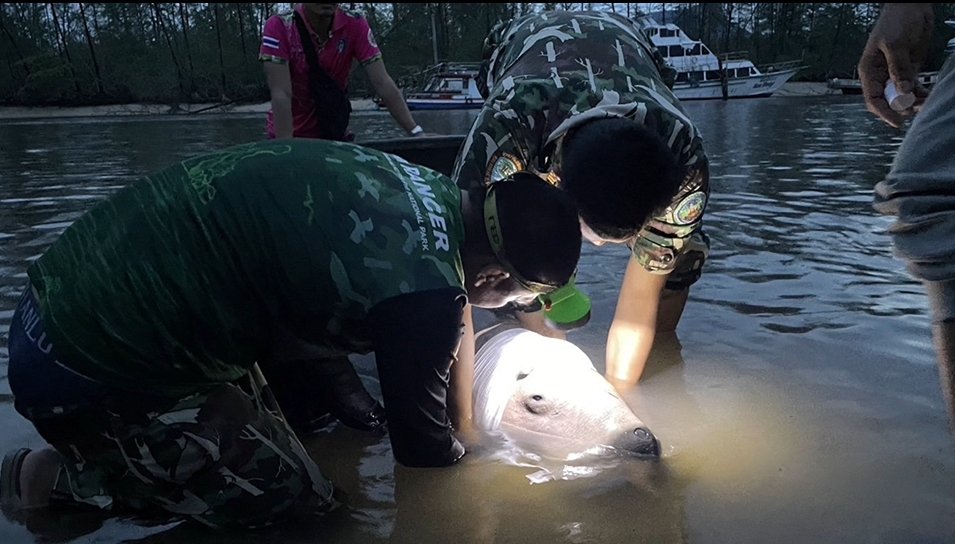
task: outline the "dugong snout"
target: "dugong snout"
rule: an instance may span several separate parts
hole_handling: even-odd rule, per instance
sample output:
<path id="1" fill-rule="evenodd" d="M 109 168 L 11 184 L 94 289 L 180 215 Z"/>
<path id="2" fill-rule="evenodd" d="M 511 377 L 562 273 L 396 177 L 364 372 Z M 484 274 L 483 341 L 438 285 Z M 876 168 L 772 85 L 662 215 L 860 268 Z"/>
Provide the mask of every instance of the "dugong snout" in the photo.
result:
<path id="1" fill-rule="evenodd" d="M 620 436 L 613 446 L 617 450 L 624 453 L 642 457 L 646 456 L 651 457 L 659 457 L 661 452 L 660 442 L 652 432 L 646 427 L 640 426 Z"/>

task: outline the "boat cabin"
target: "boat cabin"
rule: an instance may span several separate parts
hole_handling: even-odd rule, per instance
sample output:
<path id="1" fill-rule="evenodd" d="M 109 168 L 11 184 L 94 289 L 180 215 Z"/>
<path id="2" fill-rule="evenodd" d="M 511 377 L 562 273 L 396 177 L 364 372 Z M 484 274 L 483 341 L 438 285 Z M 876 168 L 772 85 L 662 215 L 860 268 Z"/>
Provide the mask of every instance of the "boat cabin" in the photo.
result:
<path id="1" fill-rule="evenodd" d="M 643 21 L 644 29 L 668 64 L 677 70 L 676 84 L 712 81 L 720 81 L 720 59 L 701 41 L 691 39 L 680 28 L 673 24 L 654 24 Z M 743 78 L 762 75 L 761 71 L 750 61 L 742 57 L 742 53 L 731 53 L 724 56 L 723 65 L 727 78 Z"/>

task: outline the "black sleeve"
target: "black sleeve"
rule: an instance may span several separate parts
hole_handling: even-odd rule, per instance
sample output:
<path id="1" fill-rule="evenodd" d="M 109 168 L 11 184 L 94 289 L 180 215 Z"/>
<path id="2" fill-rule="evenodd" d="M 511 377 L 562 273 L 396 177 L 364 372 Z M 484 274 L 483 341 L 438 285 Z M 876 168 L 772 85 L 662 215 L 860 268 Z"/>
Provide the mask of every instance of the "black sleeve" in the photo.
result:
<path id="1" fill-rule="evenodd" d="M 453 464 L 465 454 L 464 448 L 453 436 L 447 408 L 447 394 L 451 363 L 455 357 L 463 331 L 463 311 L 466 301 L 465 295 L 458 289 L 449 288 L 402 295 L 385 300 L 371 309 L 369 322 L 394 458 L 403 465 L 413 467 L 435 467 Z"/>

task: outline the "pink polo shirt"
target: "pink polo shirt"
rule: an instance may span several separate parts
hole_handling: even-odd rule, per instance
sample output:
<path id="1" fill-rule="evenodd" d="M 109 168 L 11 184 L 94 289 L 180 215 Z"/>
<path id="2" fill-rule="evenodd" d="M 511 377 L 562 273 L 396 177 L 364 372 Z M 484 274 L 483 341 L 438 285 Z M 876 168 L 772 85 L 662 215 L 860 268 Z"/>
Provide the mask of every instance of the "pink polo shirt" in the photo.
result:
<path id="1" fill-rule="evenodd" d="M 320 121 L 317 117 L 308 77 L 307 62 L 298 31 L 291 12 L 271 16 L 265 23 L 259 55 L 259 61 L 289 64 L 292 89 L 293 137 L 318 138 Z M 304 7 L 299 3 L 295 8 L 303 18 L 318 52 L 319 61 L 322 67 L 343 89 L 347 88 L 353 61 L 366 65 L 382 57 L 366 19 L 360 14 L 338 8 L 335 13 L 333 27 L 330 38 L 319 49 L 317 38 L 306 17 Z M 274 138 L 273 111 L 268 111 L 266 127 L 269 138 Z"/>

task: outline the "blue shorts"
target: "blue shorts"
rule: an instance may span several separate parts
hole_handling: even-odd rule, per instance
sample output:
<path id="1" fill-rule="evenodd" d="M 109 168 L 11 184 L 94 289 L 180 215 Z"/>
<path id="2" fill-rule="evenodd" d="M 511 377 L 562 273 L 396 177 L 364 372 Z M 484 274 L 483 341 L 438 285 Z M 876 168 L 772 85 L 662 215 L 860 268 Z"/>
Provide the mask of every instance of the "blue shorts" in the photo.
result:
<path id="1" fill-rule="evenodd" d="M 96 403 L 113 389 L 84 377 L 62 365 L 58 360 L 44 323 L 32 288 L 28 287 L 20 299 L 11 322 L 8 341 L 9 353 L 8 378 L 16 410 L 26 418 L 32 420 L 45 414 L 60 414 Z"/>

